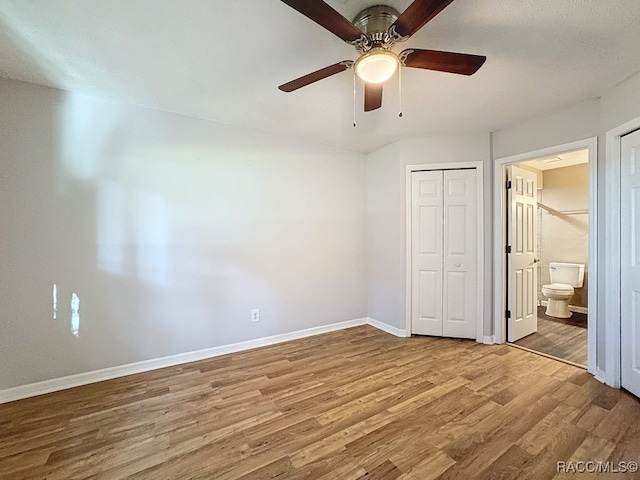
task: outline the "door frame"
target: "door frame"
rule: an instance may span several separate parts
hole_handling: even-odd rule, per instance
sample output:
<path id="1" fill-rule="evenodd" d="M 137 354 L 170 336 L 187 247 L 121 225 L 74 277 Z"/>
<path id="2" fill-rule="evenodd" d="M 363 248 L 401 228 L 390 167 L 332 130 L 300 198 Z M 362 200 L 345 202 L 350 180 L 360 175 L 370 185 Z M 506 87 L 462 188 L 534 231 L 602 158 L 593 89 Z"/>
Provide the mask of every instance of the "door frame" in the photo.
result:
<path id="1" fill-rule="evenodd" d="M 506 197 L 505 192 L 506 166 L 510 164 L 519 163 L 546 156 L 557 155 L 570 151 L 589 149 L 589 271 L 588 294 L 588 338 L 587 343 L 588 361 L 587 368 L 590 373 L 596 374 L 596 348 L 597 306 L 598 264 L 597 260 L 598 244 L 598 229 L 597 160 L 598 140 L 597 136 L 581 140 L 521 154 L 495 159 L 494 164 L 494 247 L 493 253 L 494 263 L 494 292 L 493 327 L 495 343 L 506 343 L 506 263 L 505 259 L 506 231 Z"/>
<path id="2" fill-rule="evenodd" d="M 485 343 L 483 315 L 484 307 L 484 239 L 485 230 L 484 207 L 484 187 L 483 161 L 472 161 L 470 162 L 458 162 L 431 164 L 406 165 L 406 172 L 406 284 L 406 298 L 405 333 L 407 337 L 411 337 L 412 288 L 412 185 L 412 173 L 419 171 L 446 170 L 476 169 L 476 191 L 478 244 L 476 253 L 477 261 L 476 297 L 477 301 L 476 310 L 476 342 Z"/>
<path id="3" fill-rule="evenodd" d="M 620 225 L 621 217 L 620 213 L 621 201 L 621 137 L 634 131 L 640 129 L 640 116 L 606 132 L 606 180 L 607 215 L 606 230 L 607 260 L 604 275 L 606 285 L 605 289 L 606 293 L 604 328 L 604 344 L 605 368 L 604 379 L 606 384 L 615 388 L 621 387 L 621 294 L 621 238 Z"/>

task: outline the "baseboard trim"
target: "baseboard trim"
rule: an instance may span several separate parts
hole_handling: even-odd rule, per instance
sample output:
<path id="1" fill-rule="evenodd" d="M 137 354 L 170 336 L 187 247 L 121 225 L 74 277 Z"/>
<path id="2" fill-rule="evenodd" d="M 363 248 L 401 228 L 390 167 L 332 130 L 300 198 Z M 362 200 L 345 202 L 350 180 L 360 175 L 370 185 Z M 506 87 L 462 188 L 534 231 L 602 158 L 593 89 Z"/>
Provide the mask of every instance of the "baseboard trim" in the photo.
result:
<path id="1" fill-rule="evenodd" d="M 367 323 L 372 326 L 387 333 L 391 334 L 398 337 L 407 337 L 406 330 L 395 327 L 374 319 L 369 317 L 367 319 Z"/>
<path id="2" fill-rule="evenodd" d="M 87 372 L 0 390 L 0 404 L 98 382 L 125 376 L 202 360 L 236 352 L 257 348 L 354 327 L 369 324 L 389 333 L 394 333 L 372 323 L 370 318 L 361 318 L 262 338 L 159 358 Z M 389 328 L 394 328 L 385 325 L 379 324 Z"/>
<path id="3" fill-rule="evenodd" d="M 483 338 L 483 344 L 486 344 L 491 345 L 496 343 L 493 335 L 488 335 L 490 336 L 485 335 Z"/>
<path id="4" fill-rule="evenodd" d="M 569 305 L 569 311 L 577 313 L 588 314 L 588 308 L 586 307 L 577 306 Z M 540 301 L 539 303 L 540 305 L 545 307 L 548 305 L 548 301 Z"/>
<path id="5" fill-rule="evenodd" d="M 569 305 L 569 310 L 576 313 L 587 314 L 588 314 L 588 308 L 584 307 L 576 306 Z"/>

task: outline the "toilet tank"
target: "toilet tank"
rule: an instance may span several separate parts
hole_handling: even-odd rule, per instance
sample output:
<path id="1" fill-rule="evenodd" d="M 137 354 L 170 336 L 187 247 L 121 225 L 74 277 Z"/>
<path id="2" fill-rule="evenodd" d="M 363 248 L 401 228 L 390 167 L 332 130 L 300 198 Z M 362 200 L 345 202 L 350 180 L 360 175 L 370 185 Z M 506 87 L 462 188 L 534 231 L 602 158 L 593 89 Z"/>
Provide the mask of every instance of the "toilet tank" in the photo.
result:
<path id="1" fill-rule="evenodd" d="M 553 262 L 549 262 L 550 278 L 552 283 L 559 283 L 571 285 L 575 288 L 579 288 L 583 286 L 585 265 L 584 264 Z"/>

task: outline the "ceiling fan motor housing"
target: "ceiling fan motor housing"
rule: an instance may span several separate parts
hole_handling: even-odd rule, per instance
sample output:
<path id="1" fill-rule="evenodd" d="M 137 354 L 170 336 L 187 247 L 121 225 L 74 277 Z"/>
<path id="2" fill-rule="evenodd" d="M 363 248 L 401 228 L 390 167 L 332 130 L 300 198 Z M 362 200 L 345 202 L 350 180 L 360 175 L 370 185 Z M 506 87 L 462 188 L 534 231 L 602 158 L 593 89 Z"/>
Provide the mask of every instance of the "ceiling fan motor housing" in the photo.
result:
<path id="1" fill-rule="evenodd" d="M 376 47 L 391 48 L 395 43 L 396 39 L 392 32 L 390 32 L 390 28 L 396 20 L 400 14 L 397 10 L 392 7 L 384 5 L 377 5 L 368 8 L 357 14 L 352 23 L 365 34 L 368 42 L 359 42 L 355 47 L 362 53 Z"/>

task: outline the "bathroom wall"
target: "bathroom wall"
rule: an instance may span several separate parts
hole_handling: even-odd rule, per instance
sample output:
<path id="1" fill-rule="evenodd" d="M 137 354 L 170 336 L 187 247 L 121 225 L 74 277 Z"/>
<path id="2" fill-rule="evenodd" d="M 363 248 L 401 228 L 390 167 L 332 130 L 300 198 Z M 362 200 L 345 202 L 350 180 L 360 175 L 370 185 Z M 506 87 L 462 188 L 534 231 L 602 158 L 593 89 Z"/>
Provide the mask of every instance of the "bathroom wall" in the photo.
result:
<path id="1" fill-rule="evenodd" d="M 540 218 L 541 242 L 540 249 L 541 253 L 540 280 L 539 285 L 550 283 L 549 262 L 555 261 L 585 264 L 585 280 L 584 287 L 576 290 L 569 304 L 580 307 L 587 307 L 588 257 L 588 213 L 575 213 L 575 211 L 588 212 L 589 196 L 589 164 L 582 164 L 573 166 L 543 171 L 544 188 L 540 192 L 540 202 L 558 213 L 551 213 L 539 207 Z M 546 299 L 540 291 L 538 297 L 541 301 Z"/>

